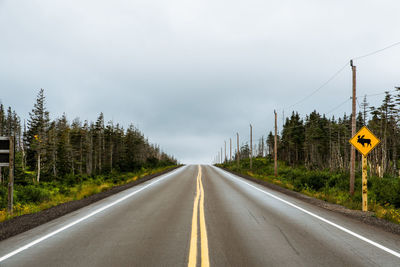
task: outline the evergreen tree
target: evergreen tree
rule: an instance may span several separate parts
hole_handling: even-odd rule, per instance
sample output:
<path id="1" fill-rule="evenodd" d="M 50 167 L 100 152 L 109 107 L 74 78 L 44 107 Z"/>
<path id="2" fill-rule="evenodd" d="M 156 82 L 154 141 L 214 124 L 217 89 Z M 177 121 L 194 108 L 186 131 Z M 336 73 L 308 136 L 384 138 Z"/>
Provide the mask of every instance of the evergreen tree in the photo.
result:
<path id="1" fill-rule="evenodd" d="M 101 112 L 94 124 L 87 121 L 82 124 L 77 117 L 70 125 L 65 114 L 56 120 L 50 121 L 49 114 L 45 106 L 44 90 L 40 89 L 33 108 L 29 115 L 27 129 L 24 121 L 23 134 L 20 119 L 15 111 L 9 108 L 4 112 L 4 106 L 0 103 L 0 130 L 2 135 L 15 135 L 17 154 L 16 160 L 17 170 L 23 175 L 26 168 L 36 171 L 36 182 L 48 179 L 63 179 L 67 176 L 72 177 L 85 174 L 90 175 L 109 173 L 113 171 L 134 171 L 143 167 L 150 167 L 163 166 L 177 163 L 176 159 L 161 151 L 160 146 L 151 144 L 138 129 L 131 125 L 126 131 L 117 123 L 115 127 L 112 121 L 104 126 L 104 116 Z M 0 183 L 4 180 L 4 171 L 0 169 Z"/>
<path id="2" fill-rule="evenodd" d="M 366 125 L 367 119 L 368 121 L 367 114 L 368 116 L 367 111 L 368 111 L 369 103 L 368 104 L 366 94 L 363 99 L 363 102 L 361 104 L 362 113 L 363 125 Z"/>
<path id="3" fill-rule="evenodd" d="M 3 136 L 4 134 L 5 122 L 5 118 L 4 107 L 2 103 L 0 103 L 0 136 Z"/>
<path id="4" fill-rule="evenodd" d="M 57 171 L 58 175 L 63 176 L 69 173 L 74 174 L 74 171 L 72 161 L 72 150 L 70 144 L 70 128 L 65 114 L 63 114 L 61 118 L 57 121 L 56 125 L 57 133 L 57 157 L 56 161 Z"/>
<path id="5" fill-rule="evenodd" d="M 44 90 L 40 88 L 36 101 L 32 110 L 29 114 L 28 124 L 27 139 L 27 154 L 28 158 L 27 163 L 32 168 L 36 168 L 37 176 L 36 181 L 39 182 L 41 172 L 42 156 L 44 153 L 44 145 L 47 141 L 47 132 L 49 124 L 49 113 L 46 109 L 45 105 L 45 101 Z"/>
<path id="6" fill-rule="evenodd" d="M 268 155 L 271 155 L 272 156 L 274 152 L 274 136 L 272 132 L 273 131 L 270 131 L 267 137 L 266 143 L 267 145 L 268 151 Z"/>

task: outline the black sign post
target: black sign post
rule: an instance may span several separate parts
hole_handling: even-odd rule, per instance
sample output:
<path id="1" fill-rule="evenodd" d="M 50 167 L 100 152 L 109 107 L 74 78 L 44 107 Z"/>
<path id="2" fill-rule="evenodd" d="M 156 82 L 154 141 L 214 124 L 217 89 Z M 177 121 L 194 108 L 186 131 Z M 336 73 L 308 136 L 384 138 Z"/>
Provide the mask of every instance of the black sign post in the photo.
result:
<path id="1" fill-rule="evenodd" d="M 12 136 L 10 137 L 0 137 L 0 167 L 9 167 L 9 172 L 8 193 L 8 211 L 11 215 L 13 212 L 13 195 L 14 173 L 14 156 L 15 152 L 14 137 Z"/>

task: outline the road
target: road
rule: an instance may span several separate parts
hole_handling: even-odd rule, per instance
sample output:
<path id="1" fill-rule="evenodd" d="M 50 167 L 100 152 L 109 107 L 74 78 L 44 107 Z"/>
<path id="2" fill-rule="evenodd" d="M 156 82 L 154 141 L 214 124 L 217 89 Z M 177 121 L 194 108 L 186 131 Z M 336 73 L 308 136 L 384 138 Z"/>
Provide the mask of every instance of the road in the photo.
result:
<path id="1" fill-rule="evenodd" d="M 0 266 L 204 266 L 400 266 L 400 237 L 333 212 L 312 205 L 225 172 L 215 167 L 191 165 L 183 167 L 117 194 L 31 230 L 0 242 Z"/>

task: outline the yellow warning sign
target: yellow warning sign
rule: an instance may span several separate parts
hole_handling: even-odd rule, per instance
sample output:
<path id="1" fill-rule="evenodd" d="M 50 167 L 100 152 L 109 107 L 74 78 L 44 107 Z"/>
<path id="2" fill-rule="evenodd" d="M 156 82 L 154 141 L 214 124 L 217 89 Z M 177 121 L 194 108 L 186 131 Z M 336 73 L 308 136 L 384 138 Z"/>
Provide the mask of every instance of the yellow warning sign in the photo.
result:
<path id="1" fill-rule="evenodd" d="M 381 142 L 380 141 L 366 126 L 363 126 L 349 141 L 359 152 L 365 156 L 367 156 L 372 149 Z"/>

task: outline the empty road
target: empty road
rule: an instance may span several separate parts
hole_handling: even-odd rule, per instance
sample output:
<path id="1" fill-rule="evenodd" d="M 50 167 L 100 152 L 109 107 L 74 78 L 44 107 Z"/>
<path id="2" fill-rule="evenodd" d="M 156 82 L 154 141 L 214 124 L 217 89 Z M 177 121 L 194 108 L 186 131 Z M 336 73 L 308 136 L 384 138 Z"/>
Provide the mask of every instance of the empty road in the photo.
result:
<path id="1" fill-rule="evenodd" d="M 193 165 L 183 167 L 117 194 L 31 230 L 0 242 L 0 266 L 204 266 L 400 266 L 400 237 L 354 220 L 253 183 L 211 166 L 202 166 Z"/>

